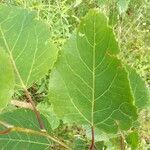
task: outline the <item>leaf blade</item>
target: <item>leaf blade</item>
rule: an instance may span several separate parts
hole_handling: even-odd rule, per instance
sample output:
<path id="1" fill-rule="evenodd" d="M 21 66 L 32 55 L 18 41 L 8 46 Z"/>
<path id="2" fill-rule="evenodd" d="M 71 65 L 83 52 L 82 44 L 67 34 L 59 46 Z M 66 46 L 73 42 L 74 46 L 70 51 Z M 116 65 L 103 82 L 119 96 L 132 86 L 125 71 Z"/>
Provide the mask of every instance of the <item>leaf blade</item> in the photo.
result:
<path id="1" fill-rule="evenodd" d="M 18 150 L 23 148 L 24 149 L 35 149 L 35 148 L 40 150 L 41 149 L 49 148 L 51 145 L 51 143 L 47 138 L 36 135 L 33 135 L 29 133 L 23 133 L 15 132 L 11 132 L 11 133 L 3 135 L 0 136 L 0 147 L 4 149 L 5 150 L 9 150 L 14 148 L 14 149 Z M 33 112 L 30 110 L 20 109 L 18 109 L 11 112 L 1 113 L 0 118 L 1 121 L 6 122 L 14 126 L 18 127 L 18 126 L 20 127 L 32 129 L 36 131 L 40 131 L 40 128 L 38 127 L 38 123 Z M 42 116 L 42 118 L 45 124 L 47 131 L 51 132 L 51 130 L 49 126 L 49 124 L 46 119 Z M 1 130 L 3 130 L 3 127 L 0 125 Z"/>
<path id="2" fill-rule="evenodd" d="M 115 55 L 119 53 L 119 49 L 112 30 L 107 24 L 107 21 L 104 15 L 99 13 L 97 10 L 91 10 L 88 14 L 82 21 L 79 27 L 76 35 L 73 35 L 66 45 L 65 45 L 61 55 L 56 65 L 56 68 L 52 71 L 49 88 L 50 90 L 49 97 L 50 101 L 54 106 L 54 110 L 59 116 L 63 117 L 70 122 L 75 122 L 83 124 L 88 124 L 97 128 L 105 131 L 111 133 L 117 132 L 118 128 L 126 130 L 131 126 L 133 120 L 137 117 L 136 113 L 136 109 L 133 103 L 133 98 L 131 93 L 129 84 L 128 75 L 124 67 L 121 62 Z M 132 111 L 128 111 L 129 107 Z M 126 121 L 129 121 L 127 126 Z"/>
<path id="3" fill-rule="evenodd" d="M 10 101 L 13 94 L 15 82 L 14 81 L 14 75 L 13 68 L 8 56 L 7 55 L 1 48 L 0 51 L 0 85 L 1 83 L 0 90 L 0 110 L 6 106 Z"/>
<path id="4" fill-rule="evenodd" d="M 142 109 L 140 108 L 146 108 L 150 107 L 150 94 L 148 88 L 147 88 L 145 83 L 142 79 L 138 74 L 135 69 L 131 68 L 132 67 L 127 66 L 127 69 L 129 73 L 129 76 L 131 88 L 135 99 L 135 104 L 138 108 Z"/>
<path id="5" fill-rule="evenodd" d="M 16 76 L 16 79 L 17 85 L 22 86 L 20 79 L 26 87 L 29 87 L 35 82 L 44 76 L 48 71 L 48 70 L 52 68 L 55 61 L 56 61 L 57 55 L 57 49 L 49 40 L 50 36 L 50 32 L 47 26 L 36 18 L 36 16 L 37 16 L 35 12 L 31 12 L 14 6 L 9 6 L 1 5 L 0 8 L 0 21 L 1 25 L 0 27 L 1 31 L 0 38 L 0 44 L 3 49 L 7 51 L 11 58 L 14 62 L 15 68 L 18 72 Z"/>

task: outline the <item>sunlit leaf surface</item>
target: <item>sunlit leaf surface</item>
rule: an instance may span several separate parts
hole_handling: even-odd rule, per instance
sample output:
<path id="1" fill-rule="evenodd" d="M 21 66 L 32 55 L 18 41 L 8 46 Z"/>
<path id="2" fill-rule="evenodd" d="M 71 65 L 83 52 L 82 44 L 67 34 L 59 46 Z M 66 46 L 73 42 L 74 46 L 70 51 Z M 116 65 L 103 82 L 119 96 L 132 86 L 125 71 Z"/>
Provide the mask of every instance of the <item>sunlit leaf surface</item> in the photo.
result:
<path id="1" fill-rule="evenodd" d="M 59 116 L 64 118 L 70 122 L 77 122 L 83 124 L 88 124 L 97 128 L 105 131 L 109 133 L 117 133 L 118 127 L 121 129 L 127 129 L 131 126 L 132 122 L 136 117 L 136 110 L 133 104 L 133 99 L 130 88 L 129 84 L 128 75 L 125 69 L 120 60 L 117 59 L 116 55 L 119 51 L 119 49 L 112 30 L 107 24 L 107 20 L 104 15 L 100 13 L 96 10 L 91 10 L 86 17 L 82 20 L 78 29 L 77 34 L 72 35 L 70 39 L 63 48 L 62 53 L 57 63 L 55 68 L 52 72 L 50 80 L 49 91 L 49 97 L 50 101 L 54 106 L 54 110 Z"/>
<path id="2" fill-rule="evenodd" d="M 51 44 L 49 40 L 50 38 L 50 33 L 49 29 L 45 24 L 38 20 L 36 16 L 37 16 L 35 12 L 31 11 L 31 12 L 17 7 L 1 5 L 0 8 L 0 47 L 4 47 L 3 48 L 9 55 L 13 63 L 14 68 L 17 75 L 16 76 L 17 85 L 20 87 L 22 85 L 21 81 L 27 87 L 31 86 L 33 82 L 35 82 L 44 76 L 53 65 L 56 60 L 57 56 L 57 49 Z"/>

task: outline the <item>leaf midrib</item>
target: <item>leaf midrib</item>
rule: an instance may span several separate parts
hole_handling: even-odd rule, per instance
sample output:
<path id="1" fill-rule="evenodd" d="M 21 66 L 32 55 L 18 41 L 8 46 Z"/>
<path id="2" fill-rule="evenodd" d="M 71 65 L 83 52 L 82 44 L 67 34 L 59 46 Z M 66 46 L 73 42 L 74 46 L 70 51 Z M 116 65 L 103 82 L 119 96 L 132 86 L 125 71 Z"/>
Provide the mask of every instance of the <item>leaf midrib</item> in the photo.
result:
<path id="1" fill-rule="evenodd" d="M 96 47 L 95 38 L 95 17 L 94 15 L 93 28 L 93 33 L 94 31 L 93 35 L 93 39 L 94 37 L 93 42 L 94 42 L 93 49 L 93 60 L 92 73 L 93 71 L 92 78 L 92 103 L 91 118 L 91 123 L 93 127 L 94 123 L 94 108 L 95 94 L 95 45 Z"/>
<path id="2" fill-rule="evenodd" d="M 24 83 L 18 70 L 15 62 L 12 54 L 6 39 L 5 36 L 5 35 L 0 25 L 0 29 L 4 43 L 6 47 L 8 53 L 10 57 L 10 59 L 13 65 L 15 71 L 20 81 L 22 88 L 26 90 L 26 87 Z"/>
<path id="3" fill-rule="evenodd" d="M 0 142 L 1 141 L 7 140 L 17 142 L 28 143 L 33 144 L 46 145 L 50 145 L 50 142 L 49 144 L 47 143 L 43 143 L 29 140 L 18 139 L 10 138 L 12 137 L 8 138 L 0 138 Z"/>

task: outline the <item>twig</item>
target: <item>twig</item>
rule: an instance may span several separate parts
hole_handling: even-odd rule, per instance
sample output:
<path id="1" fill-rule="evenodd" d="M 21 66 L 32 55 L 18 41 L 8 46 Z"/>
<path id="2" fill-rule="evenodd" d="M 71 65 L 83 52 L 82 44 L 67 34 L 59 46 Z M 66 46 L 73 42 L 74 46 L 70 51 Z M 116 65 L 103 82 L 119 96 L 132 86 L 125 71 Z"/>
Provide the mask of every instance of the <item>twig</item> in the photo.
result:
<path id="1" fill-rule="evenodd" d="M 93 126 L 91 127 L 92 139 L 90 147 L 90 150 L 94 150 L 94 145 L 95 147 L 94 142 L 95 144 L 94 137 L 95 139 L 94 134 L 94 127 Z"/>
<path id="2" fill-rule="evenodd" d="M 39 123 L 39 125 L 42 131 L 46 131 L 44 125 L 44 124 L 40 116 L 40 114 L 38 110 L 36 108 L 35 103 L 34 103 L 30 94 L 28 90 L 25 90 L 25 94 L 27 98 L 31 104 L 33 108 L 34 113 L 35 112 L 37 119 Z"/>
<path id="3" fill-rule="evenodd" d="M 23 101 L 15 100 L 11 100 L 11 104 L 17 107 L 21 108 L 25 108 L 33 110 L 33 108 L 31 104 L 32 103 L 30 103 Z"/>
<path id="4" fill-rule="evenodd" d="M 31 134 L 39 136 L 42 136 L 48 138 L 48 139 L 53 141 L 57 143 L 65 148 L 69 150 L 71 150 L 71 148 L 66 145 L 66 144 L 59 140 L 58 141 L 58 137 L 57 139 L 51 136 L 47 133 L 45 131 L 45 133 L 41 131 L 36 131 L 31 129 L 25 128 L 17 127 L 10 125 L 7 124 L 7 123 L 0 121 L 0 124 L 7 128 L 8 129 L 0 131 L 0 134 L 7 134 L 11 132 L 19 132 L 24 133 Z"/>
<path id="5" fill-rule="evenodd" d="M 125 145 L 124 138 L 125 140 L 124 135 L 123 133 L 122 133 L 120 128 L 119 127 L 119 123 L 120 122 L 116 121 L 116 125 L 118 126 L 118 129 L 120 133 L 120 150 L 125 150 Z"/>
<path id="6" fill-rule="evenodd" d="M 125 145 L 123 136 L 121 134 L 120 139 L 120 150 L 125 150 Z"/>
<path id="7" fill-rule="evenodd" d="M 1 129 L 0 134 L 9 134 L 7 133 L 11 132 L 11 128 L 3 130 L 2 131 Z"/>

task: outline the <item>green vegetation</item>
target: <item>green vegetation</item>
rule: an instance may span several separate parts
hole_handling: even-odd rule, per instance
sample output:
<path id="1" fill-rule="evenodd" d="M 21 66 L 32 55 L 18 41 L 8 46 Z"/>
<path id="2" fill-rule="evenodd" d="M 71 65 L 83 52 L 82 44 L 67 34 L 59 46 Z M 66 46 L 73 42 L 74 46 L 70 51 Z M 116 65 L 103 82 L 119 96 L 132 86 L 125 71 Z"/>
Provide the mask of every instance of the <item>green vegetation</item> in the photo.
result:
<path id="1" fill-rule="evenodd" d="M 136 0 L 94 0 L 55 0 L 2 0 L 0 3 L 0 89 L 0 149 L 7 150 L 18 150 L 22 149 L 29 150 L 35 149 L 40 150 L 44 149 L 63 150 L 67 149 L 76 150 L 125 150 L 146 150 L 150 148 L 150 96 L 149 92 L 150 86 L 150 46 L 149 41 L 150 37 L 149 30 L 150 22 L 149 18 L 150 2 L 147 0 L 140 1 Z"/>

